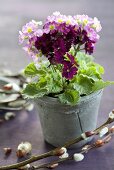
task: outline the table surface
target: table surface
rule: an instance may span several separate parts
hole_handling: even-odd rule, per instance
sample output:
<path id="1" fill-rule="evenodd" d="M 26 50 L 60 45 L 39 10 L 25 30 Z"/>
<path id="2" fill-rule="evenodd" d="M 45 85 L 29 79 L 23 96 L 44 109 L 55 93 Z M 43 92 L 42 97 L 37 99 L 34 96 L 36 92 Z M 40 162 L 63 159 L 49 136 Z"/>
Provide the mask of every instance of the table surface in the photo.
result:
<path id="1" fill-rule="evenodd" d="M 104 80 L 114 80 L 114 28 L 114 1 L 112 0 L 104 1 L 106 0 L 87 0 L 89 1 L 83 0 L 78 1 L 74 0 L 67 1 L 65 0 L 59 1 L 46 0 L 39 0 L 35 1 L 31 0 L 1 0 L 0 3 L 0 70 L 4 67 L 10 69 L 15 72 L 23 68 L 30 62 L 30 58 L 26 56 L 24 52 L 18 44 L 18 32 L 25 23 L 32 19 L 44 20 L 45 17 L 50 14 L 54 11 L 60 11 L 65 14 L 87 14 L 90 16 L 94 17 L 94 16 L 98 17 L 101 22 L 103 28 L 100 34 L 101 38 L 96 46 L 96 50 L 94 54 L 97 62 L 104 66 L 105 70 Z M 9 164 L 16 162 L 15 150 L 19 143 L 23 141 L 30 141 L 33 146 L 33 153 L 36 154 L 42 153 L 53 148 L 44 142 L 39 120 L 36 109 L 35 111 L 30 112 L 22 111 L 16 113 L 16 118 L 13 120 L 4 123 L 0 125 L 0 165 L 4 165 Z M 88 153 L 84 160 L 80 163 L 76 163 L 70 162 L 60 166 L 56 169 L 63 170 L 72 169 L 84 170 L 88 169 L 97 170 L 114 170 L 114 138 L 112 141 L 104 147 L 92 151 Z M 100 107 L 98 121 L 98 125 L 104 122 L 107 118 L 108 114 L 114 107 L 114 86 L 105 88 Z M 13 152 L 8 159 L 4 158 L 3 147 L 9 147 L 13 148 Z M 0 114 L 3 114 L 1 110 Z"/>

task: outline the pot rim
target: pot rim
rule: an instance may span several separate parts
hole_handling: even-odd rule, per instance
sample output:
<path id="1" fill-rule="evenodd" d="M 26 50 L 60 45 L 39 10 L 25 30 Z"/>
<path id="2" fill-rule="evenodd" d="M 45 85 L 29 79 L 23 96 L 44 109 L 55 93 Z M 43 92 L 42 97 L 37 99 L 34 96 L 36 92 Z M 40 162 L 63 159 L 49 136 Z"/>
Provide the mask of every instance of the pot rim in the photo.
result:
<path id="1" fill-rule="evenodd" d="M 48 103 L 52 105 L 53 103 L 53 105 L 68 106 L 69 107 L 70 106 L 71 108 L 71 105 L 60 103 L 61 102 L 57 99 L 59 98 L 56 98 L 48 96 L 44 96 L 40 98 L 35 99 L 39 102 L 43 102 Z M 80 99 L 77 103 L 77 104 L 73 106 L 75 106 L 89 101 L 95 98 L 97 98 L 95 97 L 101 94 L 102 96 L 103 89 L 102 89 L 98 91 L 97 91 L 86 96 L 80 97 Z"/>

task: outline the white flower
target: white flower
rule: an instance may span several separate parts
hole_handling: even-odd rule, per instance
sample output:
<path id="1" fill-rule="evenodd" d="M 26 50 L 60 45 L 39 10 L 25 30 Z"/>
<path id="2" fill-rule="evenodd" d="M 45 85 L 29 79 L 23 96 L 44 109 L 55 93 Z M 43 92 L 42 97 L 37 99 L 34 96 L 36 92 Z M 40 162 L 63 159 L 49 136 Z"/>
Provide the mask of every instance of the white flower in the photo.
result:
<path id="1" fill-rule="evenodd" d="M 30 103 L 32 104 L 27 105 L 25 108 L 27 111 L 32 111 L 34 107 L 34 104 Z"/>
<path id="2" fill-rule="evenodd" d="M 62 155 L 58 157 L 61 159 L 64 159 L 69 157 L 69 154 L 67 152 Z"/>
<path id="3" fill-rule="evenodd" d="M 80 153 L 76 153 L 73 155 L 74 161 L 78 162 L 83 160 L 84 159 L 84 155 Z"/>
<path id="4" fill-rule="evenodd" d="M 108 127 L 104 127 L 99 133 L 99 136 L 102 137 L 108 132 Z"/>
<path id="5" fill-rule="evenodd" d="M 10 119 L 15 117 L 17 115 L 13 112 L 6 112 L 4 117 L 6 121 L 7 120 L 11 120 Z"/>
<path id="6" fill-rule="evenodd" d="M 65 152 L 63 153 L 67 153 L 67 149 L 64 147 L 60 148 Z"/>
<path id="7" fill-rule="evenodd" d="M 37 25 L 42 25 L 42 21 L 35 22 L 37 21 L 33 20 L 32 19 L 32 23 L 36 24 Z"/>
<path id="8" fill-rule="evenodd" d="M 59 11 L 55 11 L 54 13 L 53 11 L 53 15 L 58 16 L 60 15 L 60 12 Z"/>
<path id="9" fill-rule="evenodd" d="M 88 138 L 85 133 L 82 133 L 81 136 L 84 140 L 87 140 Z"/>
<path id="10" fill-rule="evenodd" d="M 114 119 L 114 113 L 112 112 L 109 113 L 109 118 L 112 119 Z"/>
<path id="11" fill-rule="evenodd" d="M 61 159 L 68 158 L 69 156 L 68 152 L 67 154 L 67 149 L 64 147 L 62 147 L 61 150 L 63 150 L 63 154 L 60 156 L 58 157 Z"/>
<path id="12" fill-rule="evenodd" d="M 94 20 L 93 29 L 94 27 L 96 31 L 99 32 L 102 28 L 99 20 L 95 17 L 94 16 Z"/>
<path id="13" fill-rule="evenodd" d="M 32 148 L 32 147 L 31 143 L 27 142 L 23 142 L 19 144 L 17 150 L 25 151 L 26 153 L 27 154 L 31 152 Z"/>

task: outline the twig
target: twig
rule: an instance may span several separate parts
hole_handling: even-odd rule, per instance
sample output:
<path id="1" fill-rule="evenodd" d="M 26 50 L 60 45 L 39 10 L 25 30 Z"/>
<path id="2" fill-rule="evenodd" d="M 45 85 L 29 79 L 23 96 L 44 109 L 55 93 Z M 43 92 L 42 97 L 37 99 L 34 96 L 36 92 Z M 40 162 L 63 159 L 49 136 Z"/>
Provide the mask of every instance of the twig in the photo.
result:
<path id="1" fill-rule="evenodd" d="M 35 156 L 35 155 L 28 159 L 24 161 L 14 164 L 5 166 L 1 166 L 0 169 L 1 170 L 5 170 L 18 169 L 20 167 L 22 167 L 26 165 L 39 160 L 45 158 L 52 156 L 53 156 L 53 149 L 52 151 L 39 155 Z"/>
<path id="2" fill-rule="evenodd" d="M 86 146 L 82 147 L 81 151 L 78 153 L 83 154 L 85 154 L 89 152 L 87 151 L 91 151 L 90 150 L 104 146 L 104 144 L 110 143 L 109 142 L 111 139 L 112 134 L 113 136 L 114 131 L 113 133 L 111 132 L 110 131 L 111 127 L 109 130 L 109 131 L 105 137 L 101 139 L 97 139 L 96 142 L 92 143 L 94 144 L 88 145 L 84 145 Z M 74 154 L 72 154 L 72 155 L 68 157 L 63 159 L 59 159 L 51 162 L 49 163 L 44 164 L 36 166 L 32 166 L 31 169 L 34 170 L 44 168 L 50 168 L 55 166 L 53 165 L 57 166 L 61 163 L 64 163 L 66 161 L 73 160 L 74 158 Z M 87 149 L 83 150 L 84 147 L 86 147 L 87 146 Z"/>
<path id="3" fill-rule="evenodd" d="M 40 155 L 36 155 L 36 156 L 34 155 L 30 158 L 24 161 L 17 163 L 9 165 L 3 166 L 0 167 L 0 170 L 19 169 L 17 168 L 22 167 L 26 165 L 39 160 L 45 158 L 53 156 L 57 156 L 59 151 L 62 147 L 66 147 L 67 148 L 74 144 L 79 143 L 77 142 L 81 141 L 85 139 L 81 136 L 77 138 L 69 141 L 67 143 L 62 146 L 48 152 Z M 92 132 L 95 132 L 92 134 L 97 134 L 101 129 L 105 127 L 109 124 L 113 122 L 114 122 L 114 118 L 112 119 L 113 118 L 108 118 L 106 122 Z M 114 111 L 112 111 L 113 113 L 114 115 Z"/>
<path id="4" fill-rule="evenodd" d="M 51 168 L 52 166 L 57 164 L 57 165 L 64 162 L 68 160 L 72 160 L 73 158 L 71 155 L 70 157 L 62 159 L 60 159 L 53 161 L 49 163 L 44 164 L 37 166 L 32 166 L 31 169 L 34 170 L 44 168 Z"/>
<path id="5" fill-rule="evenodd" d="M 92 134 L 96 135 L 94 134 L 98 134 L 99 131 L 105 127 L 113 122 L 114 122 L 114 119 L 112 119 L 108 118 L 107 121 L 93 131 L 94 133 Z M 81 136 L 77 138 L 69 141 L 66 143 L 65 143 L 63 147 L 66 147 L 67 148 L 74 144 L 79 142 L 83 140 L 82 136 Z"/>

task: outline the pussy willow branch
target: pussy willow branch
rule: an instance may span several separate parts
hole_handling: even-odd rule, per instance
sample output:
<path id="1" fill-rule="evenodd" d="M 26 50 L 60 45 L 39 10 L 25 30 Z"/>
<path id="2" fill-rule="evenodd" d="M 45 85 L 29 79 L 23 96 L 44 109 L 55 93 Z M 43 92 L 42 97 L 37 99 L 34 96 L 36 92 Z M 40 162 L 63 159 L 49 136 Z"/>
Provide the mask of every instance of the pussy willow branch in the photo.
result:
<path id="1" fill-rule="evenodd" d="M 58 151 L 61 147 L 65 147 L 67 148 L 74 144 L 75 144 L 85 139 L 81 138 L 83 137 L 81 136 L 77 138 L 69 141 L 62 146 L 50 151 L 46 153 L 44 153 L 40 155 L 34 155 L 32 156 L 28 159 L 24 161 L 17 163 L 9 165 L 4 166 L 0 166 L 0 170 L 4 170 L 19 169 L 17 168 L 22 167 L 28 164 L 32 163 L 41 159 L 48 158 L 46 157 L 56 156 L 57 152 L 57 149 Z M 110 123 L 114 122 L 114 119 L 108 118 L 106 122 L 99 127 L 93 131 L 96 134 L 103 128 L 110 124 Z"/>
<path id="2" fill-rule="evenodd" d="M 94 136 L 95 135 L 102 129 L 113 122 L 114 122 L 114 119 L 112 119 L 108 118 L 107 121 L 93 131 L 94 132 Z M 74 144 L 79 142 L 83 140 L 83 138 L 81 136 L 77 138 L 69 141 L 66 143 L 65 143 L 63 147 L 66 147 L 67 148 Z"/>
<path id="3" fill-rule="evenodd" d="M 83 146 L 81 151 L 78 153 L 84 154 L 85 152 L 85 154 L 89 152 L 87 151 L 91 151 L 90 150 L 104 146 L 104 144 L 110 143 L 108 142 L 111 140 L 111 136 L 114 135 L 114 133 L 110 132 L 110 129 L 109 131 L 105 136 L 104 138 L 100 139 L 98 139 L 93 143 L 92 144 Z M 68 157 L 63 159 L 59 159 L 54 161 L 52 161 L 48 163 L 36 166 L 32 166 L 31 169 L 34 170 L 44 168 L 51 168 L 51 166 L 54 166 L 52 165 L 57 164 L 57 166 L 62 163 L 66 161 L 73 160 L 73 155 L 75 154 L 72 154 L 72 155 Z M 99 141 L 99 140 L 103 142 L 103 146 L 102 143 L 100 147 L 98 143 Z M 85 150 L 82 149 L 85 147 L 87 146 L 89 147 Z"/>
<path id="4" fill-rule="evenodd" d="M 32 166 L 31 169 L 32 170 L 34 170 L 44 168 L 51 168 L 51 166 L 55 164 L 59 164 L 64 162 L 68 160 L 72 160 L 73 158 L 71 155 L 70 157 L 56 160 L 49 163 L 44 164 L 36 166 Z"/>

